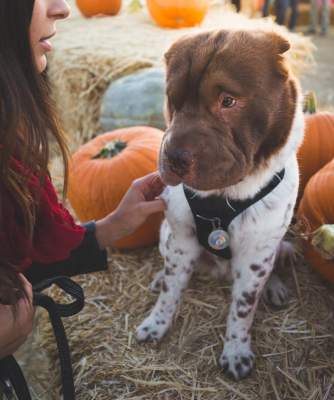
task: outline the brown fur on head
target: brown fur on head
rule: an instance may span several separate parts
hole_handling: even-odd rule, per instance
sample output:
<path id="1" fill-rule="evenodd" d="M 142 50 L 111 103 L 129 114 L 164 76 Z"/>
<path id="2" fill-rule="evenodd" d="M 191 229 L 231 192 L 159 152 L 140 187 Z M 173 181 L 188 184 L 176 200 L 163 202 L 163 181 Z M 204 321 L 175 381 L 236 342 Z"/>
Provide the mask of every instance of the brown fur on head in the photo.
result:
<path id="1" fill-rule="evenodd" d="M 165 183 L 172 185 L 182 182 L 198 190 L 220 189 L 237 183 L 256 170 L 284 145 L 289 135 L 295 111 L 297 95 L 295 82 L 282 55 L 291 46 L 284 38 L 273 32 L 253 31 L 233 31 L 221 30 L 183 37 L 173 44 L 165 56 L 167 69 L 166 112 L 168 129 L 165 134 L 160 155 L 160 172 Z"/>

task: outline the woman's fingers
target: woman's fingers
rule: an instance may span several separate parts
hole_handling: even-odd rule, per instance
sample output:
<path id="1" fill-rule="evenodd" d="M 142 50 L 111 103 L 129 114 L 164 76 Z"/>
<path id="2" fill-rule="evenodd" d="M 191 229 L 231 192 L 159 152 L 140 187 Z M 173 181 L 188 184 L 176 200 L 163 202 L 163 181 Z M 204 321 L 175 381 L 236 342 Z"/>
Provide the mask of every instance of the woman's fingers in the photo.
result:
<path id="1" fill-rule="evenodd" d="M 134 181 L 134 187 L 140 191 L 144 196 L 145 200 L 149 201 L 154 199 L 161 193 L 165 186 L 160 177 L 159 173 L 158 172 L 154 172 L 141 178 L 140 178 Z"/>
<path id="2" fill-rule="evenodd" d="M 19 274 L 18 276 L 22 283 L 26 294 L 30 304 L 34 303 L 33 302 L 33 291 L 31 283 L 27 280 L 23 274 Z"/>
<path id="3" fill-rule="evenodd" d="M 6 349 L 6 353 L 9 355 L 14 353 L 20 347 L 24 344 L 27 339 L 28 336 L 19 336 L 21 337 L 17 338 L 8 344 Z"/>
<path id="4" fill-rule="evenodd" d="M 31 333 L 33 326 L 34 309 L 28 298 L 21 298 L 17 303 L 14 310 L 14 306 L 10 306 L 0 305 L 0 358 L 12 354 L 26 341 L 28 335 Z"/>
<path id="5" fill-rule="evenodd" d="M 17 325 L 17 328 L 20 329 L 20 334 L 24 337 L 28 336 L 31 332 L 33 328 L 33 321 L 35 310 L 33 304 L 33 291 L 31 283 L 21 274 L 19 274 L 19 277 L 22 282 L 26 295 L 26 297 L 22 297 L 18 302 L 16 306 L 16 316 L 14 320 L 14 324 Z"/>
<path id="6" fill-rule="evenodd" d="M 165 210 L 166 208 L 166 206 L 163 200 L 159 199 L 151 201 L 141 203 L 141 208 L 144 214 L 144 216 L 148 216 L 154 213 L 161 212 Z"/>
<path id="7" fill-rule="evenodd" d="M 5 347 L 0 349 L 0 359 L 13 354 L 24 344 L 27 339 L 26 335 L 25 337 L 21 337 L 12 342 Z"/>

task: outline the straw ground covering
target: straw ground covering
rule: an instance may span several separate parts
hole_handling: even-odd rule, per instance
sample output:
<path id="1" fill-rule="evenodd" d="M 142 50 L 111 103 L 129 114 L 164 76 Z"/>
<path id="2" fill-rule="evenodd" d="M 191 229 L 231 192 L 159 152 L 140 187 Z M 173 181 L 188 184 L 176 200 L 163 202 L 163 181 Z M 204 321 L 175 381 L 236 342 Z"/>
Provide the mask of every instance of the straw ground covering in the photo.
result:
<path id="1" fill-rule="evenodd" d="M 224 335 L 230 299 L 229 283 L 216 281 L 208 274 L 195 275 L 184 295 L 184 300 L 171 330 L 160 344 L 138 344 L 133 337 L 135 328 L 147 314 L 158 296 L 150 292 L 149 285 L 154 275 L 164 265 L 156 247 L 129 252 L 111 251 L 109 255 L 109 271 L 76 278 L 83 286 L 86 296 L 86 307 L 80 314 L 64 321 L 72 353 L 78 400 L 98 399 L 141 400 L 324 400 L 334 399 L 333 325 L 334 291 L 301 261 L 296 267 L 286 266 L 284 277 L 290 289 L 290 299 L 286 308 L 274 309 L 260 302 L 253 327 L 253 349 L 256 355 L 256 366 L 249 378 L 237 383 L 225 378 L 217 362 L 224 345 Z M 73 149 L 99 131 L 98 116 L 101 97 L 110 80 L 144 67 L 161 65 L 163 52 L 174 39 L 187 31 L 161 30 L 153 25 L 144 11 L 134 15 L 122 14 L 118 17 L 84 20 L 76 12 L 73 20 L 62 24 L 55 44 L 57 49 L 51 61 L 50 71 L 60 112 Z M 39 311 L 34 335 L 26 346 L 22 361 L 36 399 L 51 400 L 60 398 L 59 366 L 53 335 L 46 315 Z M 210 11 L 204 27 L 255 26 L 264 25 L 271 30 L 272 22 L 252 20 L 215 6 Z M 312 47 L 309 40 L 289 33 L 292 44 L 291 61 L 297 74 L 310 62 Z M 63 300 L 56 290 L 52 290 L 52 295 Z M 53 177 L 58 176 L 54 168 Z"/>
<path id="2" fill-rule="evenodd" d="M 207 274 L 196 275 L 185 293 L 183 302 L 172 329 L 160 344 L 138 344 L 133 337 L 134 330 L 153 305 L 157 295 L 151 293 L 148 287 L 154 275 L 162 266 L 162 261 L 156 248 L 126 253 L 110 253 L 109 272 L 93 274 L 76 279 L 82 284 L 86 294 L 86 306 L 79 316 L 69 318 L 65 324 L 72 352 L 78 400 L 98 399 L 165 400 L 263 400 L 295 399 L 302 400 L 329 400 L 334 398 L 334 365 L 333 316 L 334 292 L 301 262 L 295 269 L 287 266 L 284 276 L 290 290 L 290 299 L 287 307 L 281 310 L 270 308 L 261 300 L 253 327 L 253 348 L 257 357 L 255 368 L 249 378 L 237 383 L 231 381 L 223 375 L 217 361 L 224 344 L 223 338 L 230 299 L 230 289 L 227 283 L 216 281 Z M 57 356 L 52 332 L 45 316 L 40 315 L 31 349 L 31 361 L 43 362 L 45 366 L 36 370 L 29 376 L 39 389 L 38 399 L 58 399 L 59 381 Z M 40 345 L 44 350 L 40 355 Z M 45 356 L 49 360 L 46 366 Z M 48 390 L 44 394 L 41 388 Z"/>

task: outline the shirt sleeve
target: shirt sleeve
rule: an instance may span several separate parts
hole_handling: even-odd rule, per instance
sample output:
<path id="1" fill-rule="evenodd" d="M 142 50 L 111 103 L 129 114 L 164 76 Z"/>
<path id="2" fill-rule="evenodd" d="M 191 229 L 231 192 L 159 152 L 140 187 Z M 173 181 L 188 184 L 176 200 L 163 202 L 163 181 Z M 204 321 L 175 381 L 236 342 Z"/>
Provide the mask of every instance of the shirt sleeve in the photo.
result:
<path id="1" fill-rule="evenodd" d="M 99 249 L 95 234 L 95 222 L 91 222 L 82 225 L 85 229 L 84 237 L 80 245 L 71 252 L 68 258 L 61 261 L 46 264 L 34 262 L 31 265 L 24 273 L 26 277 L 33 285 L 45 279 L 51 278 L 60 275 L 69 277 L 87 273 L 102 271 L 107 270 L 108 266 L 107 259 L 107 251 Z"/>
<path id="2" fill-rule="evenodd" d="M 24 216 L 22 210 L 22 206 L 11 189 L 7 187 L 5 183 L 0 180 L 0 256 L 7 260 L 21 271 L 25 271 L 32 263 L 37 262 L 43 264 L 55 263 L 69 258 L 73 250 L 77 248 L 82 243 L 85 233 L 85 228 L 77 224 L 71 214 L 58 199 L 56 191 L 49 176 L 45 176 L 41 181 L 35 174 L 28 174 L 21 163 L 12 159 L 12 167 L 17 173 L 27 177 L 27 188 L 34 202 L 34 226 L 31 239 L 24 226 Z"/>

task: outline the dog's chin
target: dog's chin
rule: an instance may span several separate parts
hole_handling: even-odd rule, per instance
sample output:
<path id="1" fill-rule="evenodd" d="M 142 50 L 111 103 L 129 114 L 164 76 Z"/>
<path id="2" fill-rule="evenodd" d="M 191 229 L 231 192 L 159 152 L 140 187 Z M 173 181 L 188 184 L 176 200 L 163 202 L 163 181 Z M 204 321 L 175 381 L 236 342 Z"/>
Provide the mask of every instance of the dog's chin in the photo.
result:
<path id="1" fill-rule="evenodd" d="M 198 182 L 197 180 L 189 179 L 184 179 L 183 183 L 188 187 L 197 191 L 206 191 L 219 190 L 224 188 L 224 185 L 222 184 L 214 184 L 214 185 L 202 182 Z"/>
<path id="2" fill-rule="evenodd" d="M 161 171 L 160 169 L 160 175 L 163 182 L 166 185 L 172 186 L 176 186 L 182 183 L 191 188 L 195 190 L 203 191 L 214 190 L 218 187 L 214 187 L 203 182 L 198 182 L 198 181 L 194 176 L 190 174 L 182 176 L 182 177 L 176 174 L 171 171 L 165 171 L 167 170 Z"/>
<path id="3" fill-rule="evenodd" d="M 174 186 L 176 186 L 182 183 L 183 183 L 183 181 L 181 177 L 176 174 L 169 171 L 159 170 L 161 179 L 165 185 Z"/>
<path id="4" fill-rule="evenodd" d="M 227 173 L 226 179 L 222 179 L 216 180 L 203 177 L 197 174 L 192 171 L 188 173 L 181 176 L 171 170 L 171 169 L 162 167 L 159 172 L 162 180 L 165 185 L 176 186 L 182 183 L 188 187 L 195 190 L 200 191 L 208 191 L 221 190 L 238 183 L 243 179 L 239 176 L 232 176 Z"/>
<path id="5" fill-rule="evenodd" d="M 194 190 L 203 192 L 210 191 L 222 190 L 235 184 L 239 183 L 241 179 L 229 180 L 231 179 L 213 181 L 203 180 L 199 178 L 195 178 L 190 176 L 186 176 L 182 178 L 182 183 L 186 185 L 188 187 Z"/>

